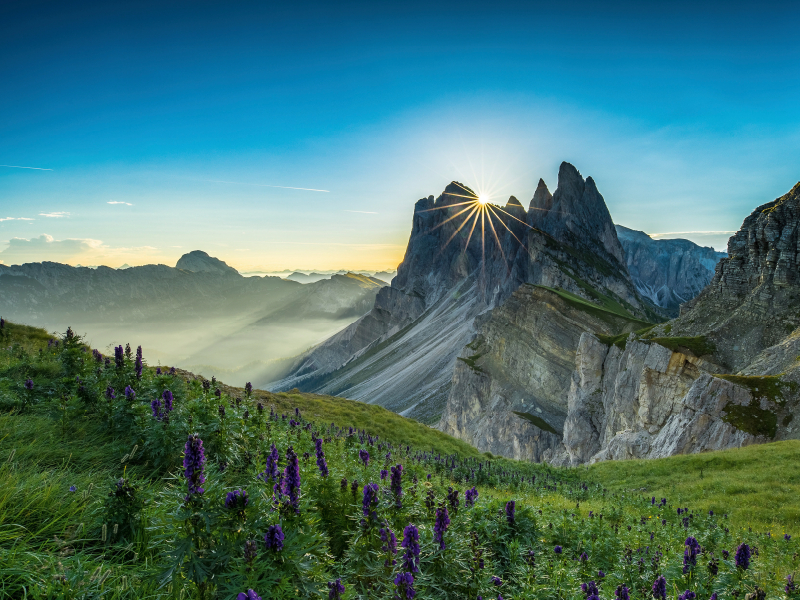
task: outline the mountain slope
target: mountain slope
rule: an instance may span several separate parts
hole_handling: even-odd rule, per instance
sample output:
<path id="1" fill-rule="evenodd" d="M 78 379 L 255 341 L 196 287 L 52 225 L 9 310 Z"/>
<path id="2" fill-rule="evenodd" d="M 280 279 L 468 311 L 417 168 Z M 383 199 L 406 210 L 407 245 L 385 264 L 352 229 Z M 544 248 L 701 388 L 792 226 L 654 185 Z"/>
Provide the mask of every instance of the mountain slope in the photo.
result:
<path id="1" fill-rule="evenodd" d="M 671 316 L 677 316 L 680 305 L 694 298 L 708 285 L 713 277 L 716 263 L 728 255 L 712 248 L 699 246 L 688 240 L 681 239 L 655 240 L 643 232 L 616 225 L 617 236 L 625 253 L 626 263 L 632 279 L 638 291 L 657 306 L 667 310 Z"/>
<path id="2" fill-rule="evenodd" d="M 636 319 L 658 318 L 638 295 L 625 267 L 624 255 L 603 200 L 591 178 L 585 181 L 573 166 L 563 162 L 559 172 L 559 184 L 551 204 L 543 181 L 528 213 L 513 195 L 505 206 L 487 206 L 481 223 L 466 218 L 482 212 L 471 189 L 453 181 L 435 201 L 432 196 L 416 202 L 410 239 L 405 255 L 391 286 L 379 291 L 372 311 L 341 332 L 299 358 L 289 377 L 272 384 L 272 389 L 299 389 L 335 394 L 379 404 L 432 424 L 438 420 L 448 396 L 457 356 L 475 334 L 475 319 L 502 304 L 524 281 L 565 290 L 593 305 L 608 307 Z"/>
<path id="3" fill-rule="evenodd" d="M 231 376 L 264 381 L 281 376 L 287 365 L 270 362 L 294 356 L 345 327 L 372 307 L 376 293 L 386 284 L 380 280 L 355 274 L 339 275 L 307 285 L 274 277 L 243 277 L 223 262 L 200 251 L 183 255 L 177 263 L 185 268 L 151 265 L 118 270 L 102 267 L 90 269 L 48 262 L 9 266 L 0 265 L 0 304 L 4 317 L 53 329 L 64 329 L 69 326 L 78 331 L 91 333 L 93 345 L 101 347 L 123 343 L 134 337 L 142 341 L 152 357 L 164 363 L 190 366 L 210 376 L 227 370 Z"/>

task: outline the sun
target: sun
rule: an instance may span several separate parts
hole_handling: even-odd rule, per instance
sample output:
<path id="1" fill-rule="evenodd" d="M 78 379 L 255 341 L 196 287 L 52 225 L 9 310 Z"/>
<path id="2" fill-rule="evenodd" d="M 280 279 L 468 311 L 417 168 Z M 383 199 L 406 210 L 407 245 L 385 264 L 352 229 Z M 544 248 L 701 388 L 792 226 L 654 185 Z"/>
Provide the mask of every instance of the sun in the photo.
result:
<path id="1" fill-rule="evenodd" d="M 484 205 L 486 205 L 489 201 L 489 197 L 486 195 L 478 195 L 477 201 L 478 199 L 479 204 Z"/>

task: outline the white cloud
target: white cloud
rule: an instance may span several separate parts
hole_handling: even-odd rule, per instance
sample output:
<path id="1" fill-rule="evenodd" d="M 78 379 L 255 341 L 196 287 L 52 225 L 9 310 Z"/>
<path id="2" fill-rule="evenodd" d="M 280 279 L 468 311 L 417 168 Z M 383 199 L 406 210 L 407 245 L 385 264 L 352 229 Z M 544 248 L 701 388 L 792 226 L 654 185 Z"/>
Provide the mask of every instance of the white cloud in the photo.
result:
<path id="1" fill-rule="evenodd" d="M 111 205 L 122 205 L 133 206 L 131 203 L 120 201 L 108 201 L 107 203 Z"/>
<path id="2" fill-rule="evenodd" d="M 18 218 L 10 217 L 6 217 L 4 218 L 0 218 L 0 222 L 7 221 L 19 220 L 24 221 L 32 221 L 35 219 L 29 218 L 20 217 Z"/>
<path id="3" fill-rule="evenodd" d="M 60 218 L 67 217 L 71 214 L 69 212 L 59 211 L 60 212 L 40 213 L 39 212 L 39 216 L 47 217 L 52 218 Z"/>
<path id="4" fill-rule="evenodd" d="M 70 264 L 117 265 L 124 263 L 135 264 L 158 262 L 163 259 L 157 248 L 151 246 L 111 248 L 100 240 L 90 238 L 57 240 L 47 233 L 31 239 L 13 238 L 8 241 L 8 246 L 0 252 L 0 262 L 7 264 L 19 264 L 48 261 Z"/>

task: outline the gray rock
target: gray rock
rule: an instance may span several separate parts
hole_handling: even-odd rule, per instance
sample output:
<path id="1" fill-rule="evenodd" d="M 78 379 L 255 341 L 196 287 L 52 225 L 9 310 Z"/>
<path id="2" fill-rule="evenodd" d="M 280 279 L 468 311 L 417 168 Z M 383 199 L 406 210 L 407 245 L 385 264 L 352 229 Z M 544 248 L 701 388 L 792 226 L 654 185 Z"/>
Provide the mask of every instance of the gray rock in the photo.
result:
<path id="1" fill-rule="evenodd" d="M 229 266 L 223 261 L 214 257 L 209 256 L 206 252 L 199 250 L 195 250 L 181 256 L 176 265 L 176 268 L 188 271 L 197 272 L 205 272 L 214 273 L 222 275 L 239 275 L 237 270 Z"/>
<path id="2" fill-rule="evenodd" d="M 673 317 L 678 315 L 680 305 L 696 297 L 710 282 L 713 276 L 717 262 L 728 255 L 723 252 L 717 252 L 712 248 L 699 246 L 688 240 L 681 239 L 655 240 L 643 232 L 629 229 L 620 225 L 616 225 L 617 236 L 625 253 L 627 266 L 633 281 L 640 294 L 668 312 Z"/>

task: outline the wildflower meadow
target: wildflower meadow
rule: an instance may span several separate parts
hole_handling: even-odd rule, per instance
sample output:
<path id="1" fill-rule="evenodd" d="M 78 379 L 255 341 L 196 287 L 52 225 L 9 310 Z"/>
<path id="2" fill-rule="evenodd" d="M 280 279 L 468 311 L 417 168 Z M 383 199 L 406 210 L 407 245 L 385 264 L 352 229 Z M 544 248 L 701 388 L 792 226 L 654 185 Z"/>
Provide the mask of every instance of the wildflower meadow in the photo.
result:
<path id="1" fill-rule="evenodd" d="M 4 323 L 0 351 L 0 435 L 0 595 L 23 598 L 329 599 L 505 599 L 657 599 L 800 598 L 796 583 L 798 553 L 792 533 L 755 531 L 723 514 L 638 490 L 612 492 L 577 469 L 561 469 L 470 452 L 443 452 L 435 436 L 427 447 L 389 434 L 379 435 L 361 422 L 329 422 L 314 414 L 313 397 L 305 397 L 303 407 L 288 408 L 292 394 L 256 394 L 249 383 L 236 389 L 171 368 L 149 366 L 141 347 L 117 346 L 110 357 L 90 348 L 72 330 L 51 339 L 40 331 Z"/>

